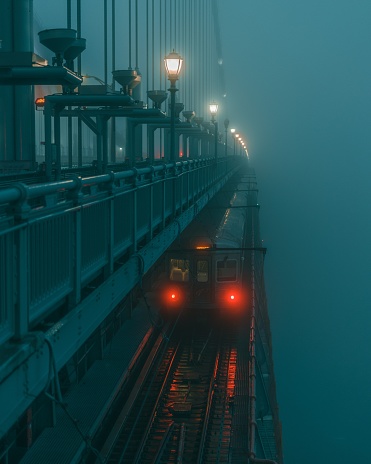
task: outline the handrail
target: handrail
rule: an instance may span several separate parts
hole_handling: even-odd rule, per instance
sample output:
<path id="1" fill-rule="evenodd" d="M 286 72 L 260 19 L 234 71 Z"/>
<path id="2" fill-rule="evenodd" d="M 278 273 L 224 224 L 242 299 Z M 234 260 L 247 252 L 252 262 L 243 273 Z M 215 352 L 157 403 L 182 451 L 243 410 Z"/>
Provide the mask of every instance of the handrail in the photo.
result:
<path id="1" fill-rule="evenodd" d="M 47 195 L 57 193 L 61 191 L 80 190 L 84 187 L 118 181 L 123 179 L 134 178 L 150 174 L 154 172 L 166 171 L 171 169 L 181 168 L 186 166 L 193 170 L 197 168 L 201 160 L 188 160 L 180 161 L 139 168 L 133 168 L 123 171 L 115 172 L 82 178 L 77 176 L 71 179 L 28 185 L 18 182 L 11 187 L 0 189 L 0 204 L 12 203 L 20 201 L 25 201 Z M 205 164 L 212 163 L 214 160 L 210 158 L 201 159 Z"/>
<path id="2" fill-rule="evenodd" d="M 255 444 L 255 438 L 257 425 L 256 420 L 256 356 L 255 352 L 256 338 L 256 311 L 255 266 L 255 253 L 252 249 L 251 256 L 252 291 L 252 311 L 250 331 L 249 350 L 250 355 L 249 368 L 249 388 L 250 412 L 249 425 L 250 423 L 249 432 L 249 462 L 253 464 L 279 464 L 275 461 L 270 459 L 263 459 L 257 458 L 254 450 Z M 254 228 L 252 223 L 252 246 L 255 242 L 254 235 Z"/>

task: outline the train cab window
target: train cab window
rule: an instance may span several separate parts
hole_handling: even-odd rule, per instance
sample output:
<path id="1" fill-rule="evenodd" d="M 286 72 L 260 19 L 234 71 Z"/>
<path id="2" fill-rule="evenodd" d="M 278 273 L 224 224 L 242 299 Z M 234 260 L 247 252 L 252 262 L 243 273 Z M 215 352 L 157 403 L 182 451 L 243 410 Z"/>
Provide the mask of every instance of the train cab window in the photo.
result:
<path id="1" fill-rule="evenodd" d="M 170 280 L 174 281 L 183 282 L 188 282 L 189 280 L 189 260 L 179 259 L 170 259 Z"/>
<path id="2" fill-rule="evenodd" d="M 197 263 L 197 282 L 208 282 L 209 279 L 208 262 L 207 260 L 198 260 Z"/>
<path id="3" fill-rule="evenodd" d="M 217 261 L 217 281 L 219 282 L 232 281 L 236 281 L 237 279 L 237 261 L 235 260 L 229 260 L 228 259 L 221 261 Z"/>

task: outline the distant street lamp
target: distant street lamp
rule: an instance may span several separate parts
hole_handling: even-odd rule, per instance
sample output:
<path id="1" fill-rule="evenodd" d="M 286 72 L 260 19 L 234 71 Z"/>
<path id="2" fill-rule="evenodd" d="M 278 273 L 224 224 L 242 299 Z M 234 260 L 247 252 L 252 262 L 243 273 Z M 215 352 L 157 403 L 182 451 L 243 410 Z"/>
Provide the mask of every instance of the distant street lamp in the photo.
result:
<path id="1" fill-rule="evenodd" d="M 209 105 L 209 107 L 211 115 L 211 120 L 214 125 L 215 129 L 215 150 L 214 148 L 215 154 L 215 162 L 217 162 L 217 155 L 218 135 L 218 124 L 215 118 L 216 115 L 218 110 L 218 104 L 214 102 Z"/>
<path id="2" fill-rule="evenodd" d="M 236 129 L 235 128 L 231 128 L 231 131 L 233 139 L 233 153 L 235 157 L 236 154 L 236 139 L 234 135 L 236 131 Z"/>
<path id="3" fill-rule="evenodd" d="M 225 132 L 225 155 L 227 158 L 227 138 L 228 134 L 229 120 L 227 119 L 226 118 L 224 122 Z"/>
<path id="4" fill-rule="evenodd" d="M 170 161 L 176 161 L 175 156 L 175 94 L 178 90 L 175 86 L 175 82 L 178 80 L 182 65 L 183 60 L 180 55 L 173 50 L 173 51 L 166 56 L 164 60 L 168 79 L 171 84 L 169 90 L 171 96 L 170 107 L 171 114 L 170 123 Z"/>

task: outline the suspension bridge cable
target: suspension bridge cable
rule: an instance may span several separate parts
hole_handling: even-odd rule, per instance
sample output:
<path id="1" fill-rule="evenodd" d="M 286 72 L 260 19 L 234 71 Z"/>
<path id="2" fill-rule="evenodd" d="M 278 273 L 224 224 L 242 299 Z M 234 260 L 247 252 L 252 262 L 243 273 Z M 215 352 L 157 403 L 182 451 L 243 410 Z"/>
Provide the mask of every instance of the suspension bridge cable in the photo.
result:
<path id="1" fill-rule="evenodd" d="M 128 47 L 129 65 L 129 69 L 131 69 L 132 59 L 132 45 L 131 41 L 132 33 L 132 24 L 131 26 L 132 18 L 132 0 L 129 0 L 129 6 L 128 25 L 128 36 L 129 34 L 128 41 Z"/>

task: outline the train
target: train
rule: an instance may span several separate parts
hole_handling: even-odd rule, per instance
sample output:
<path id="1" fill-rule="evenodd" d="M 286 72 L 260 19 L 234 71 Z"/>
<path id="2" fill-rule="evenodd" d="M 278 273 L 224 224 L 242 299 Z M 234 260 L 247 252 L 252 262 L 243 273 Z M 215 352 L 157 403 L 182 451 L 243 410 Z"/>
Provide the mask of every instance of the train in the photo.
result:
<path id="1" fill-rule="evenodd" d="M 205 312 L 212 311 L 219 314 L 239 313 L 248 305 L 248 293 L 246 289 L 246 261 L 247 245 L 251 239 L 247 225 L 249 206 L 248 177 L 239 180 L 232 190 L 222 192 L 215 201 L 210 203 L 205 209 L 169 248 L 165 254 L 165 280 L 162 293 L 162 306 L 166 315 L 176 314 L 183 309 Z M 227 206 L 225 200 L 228 195 L 230 199 Z"/>

